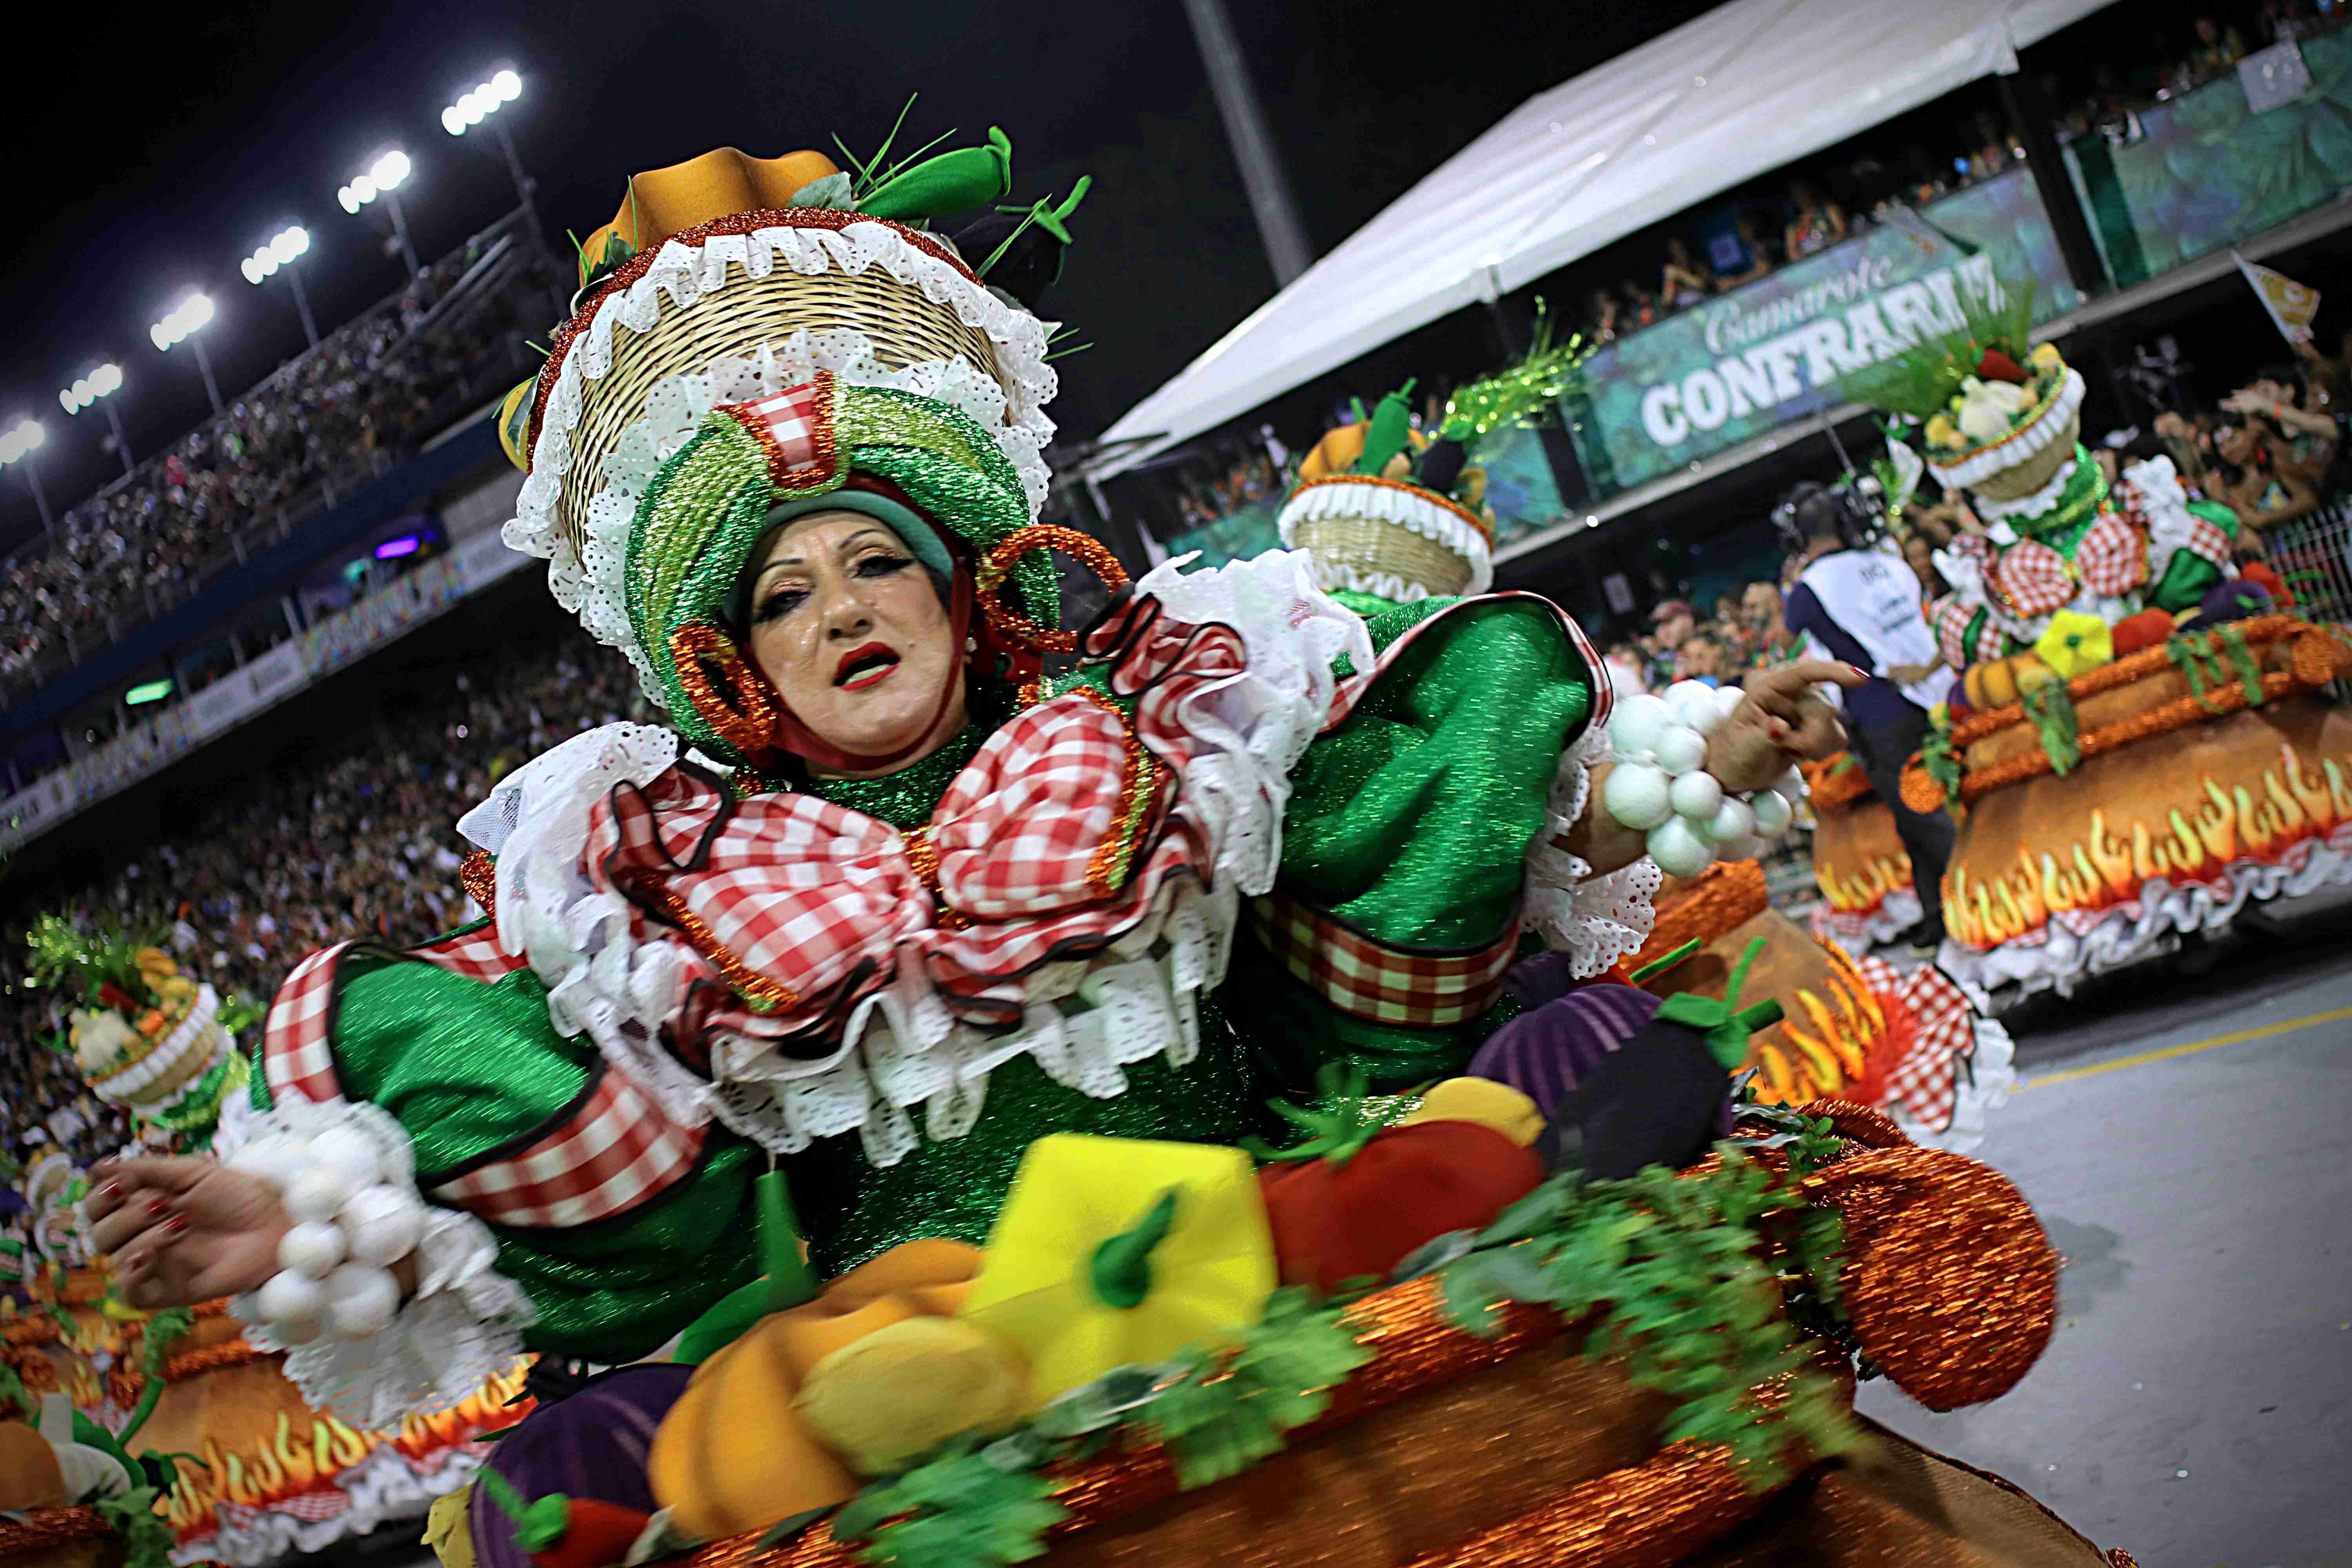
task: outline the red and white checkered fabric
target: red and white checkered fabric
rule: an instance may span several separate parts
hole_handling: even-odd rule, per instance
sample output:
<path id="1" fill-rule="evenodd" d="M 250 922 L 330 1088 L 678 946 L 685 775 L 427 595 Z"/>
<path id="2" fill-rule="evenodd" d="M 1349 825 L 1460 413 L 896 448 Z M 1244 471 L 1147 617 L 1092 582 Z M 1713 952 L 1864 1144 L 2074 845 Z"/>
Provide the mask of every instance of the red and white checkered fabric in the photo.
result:
<path id="1" fill-rule="evenodd" d="M 675 1123 L 618 1068 L 599 1063 L 592 1089 L 529 1146 L 428 1190 L 427 1196 L 499 1223 L 516 1226 L 580 1225 L 625 1212 L 688 1174 L 699 1155 L 706 1131 Z M 356 944 L 346 942 L 316 952 L 299 964 L 280 989 L 265 1026 L 262 1066 L 271 1094 L 326 1101 L 343 1093 L 331 1047 L 341 963 Z M 481 931 L 397 955 L 396 961 L 431 963 L 483 983 L 492 982 L 522 964 L 499 952 L 488 927 Z"/>
<path id="2" fill-rule="evenodd" d="M 1974 1013 L 1957 984 L 1932 964 L 1923 964 L 1906 976 L 1874 955 L 1856 960 L 1856 966 L 1895 1028 L 1896 1009 L 1909 1016 L 1912 1037 L 1901 1058 L 1889 1068 L 1883 1103 L 1916 1123 L 1938 1133 L 1949 1128 L 1954 1113 L 1960 1064 L 1975 1051 Z"/>
<path id="3" fill-rule="evenodd" d="M 742 801 L 696 771 L 676 768 L 643 790 L 623 788 L 593 810 L 584 859 L 593 881 L 633 901 L 632 938 L 688 942 L 704 973 L 726 982 L 735 964 L 788 993 L 790 1000 L 763 1014 L 727 1002 L 690 1018 L 693 1038 L 717 1025 L 759 1038 L 779 1039 L 834 1027 L 852 1001 L 887 984 L 900 957 L 918 958 L 951 1008 L 982 1024 L 1019 1019 L 1023 975 L 1045 962 L 1083 957 L 1143 921 L 1171 876 L 1195 871 L 1202 858 L 1197 835 L 1170 829 L 1171 773 L 1135 750 L 1143 743 L 1112 705 L 1074 691 L 1034 707 L 994 732 L 948 788 L 919 844 L 878 819 L 796 791 Z M 664 888 L 690 923 L 691 942 L 646 893 L 648 882 Z"/>
<path id="4" fill-rule="evenodd" d="M 2100 597 L 2118 597 L 2143 585 L 2147 580 L 2147 547 L 2143 536 L 2123 519 L 2112 513 L 2102 513 L 2086 531 L 2075 548 L 2074 565 L 2082 584 Z"/>
<path id="5" fill-rule="evenodd" d="M 472 979 L 491 983 L 526 965 L 526 958 L 507 953 L 499 943 L 494 921 L 475 931 L 458 932 L 410 951 L 413 955 Z"/>
<path id="6" fill-rule="evenodd" d="M 1496 942 L 1473 949 L 1414 949 L 1384 944 L 1323 910 L 1277 893 L 1251 901 L 1252 931 L 1303 985 L 1339 1011 L 1381 1025 L 1430 1029 L 1455 1026 L 1475 1017 L 1490 1006 L 1514 956 L 1520 928 L 1517 916 Z"/>
<path id="7" fill-rule="evenodd" d="M 1935 602 L 1927 616 L 1947 667 L 1958 671 L 1973 664 L 2001 657 L 2003 637 L 1989 615 L 1979 616 L 1978 606 L 1962 603 L 1956 595 L 1948 595 Z M 1977 629 L 1973 637 L 1969 634 L 1972 623 Z"/>
<path id="8" fill-rule="evenodd" d="M 570 1226 L 589 1224 L 624 1212 L 668 1187 L 690 1171 L 699 1155 L 707 1129 L 677 1125 L 618 1068 L 600 1065 L 593 1090 L 560 1124 L 521 1151 L 475 1168 L 429 1189 L 426 1195 L 437 1203 L 462 1207 L 496 1223 L 519 1226 Z"/>
<path id="9" fill-rule="evenodd" d="M 262 1048 L 263 1073 L 273 1100 L 291 1094 L 320 1103 L 341 1093 L 329 1042 L 339 961 L 355 943 L 346 942 L 313 952 L 298 964 L 280 987 L 266 1018 Z"/>
<path id="10" fill-rule="evenodd" d="M 2214 522 L 2192 510 L 2189 514 L 2191 521 L 2185 547 L 2192 553 L 2216 564 L 2225 564 L 2231 560 L 2232 550 L 2231 538 Z"/>
<path id="11" fill-rule="evenodd" d="M 834 382 L 830 373 L 821 373 L 815 381 L 751 402 L 721 405 L 719 410 L 744 426 L 766 451 L 772 481 L 789 489 L 831 478 L 837 458 L 829 426 Z"/>
<path id="12" fill-rule="evenodd" d="M 2002 602 L 2021 616 L 2037 616 L 2053 612 L 2072 601 L 2077 591 L 2076 580 L 2064 557 L 2055 550 L 2036 541 L 2025 540 L 2004 548 L 1990 567 L 1989 577 Z"/>

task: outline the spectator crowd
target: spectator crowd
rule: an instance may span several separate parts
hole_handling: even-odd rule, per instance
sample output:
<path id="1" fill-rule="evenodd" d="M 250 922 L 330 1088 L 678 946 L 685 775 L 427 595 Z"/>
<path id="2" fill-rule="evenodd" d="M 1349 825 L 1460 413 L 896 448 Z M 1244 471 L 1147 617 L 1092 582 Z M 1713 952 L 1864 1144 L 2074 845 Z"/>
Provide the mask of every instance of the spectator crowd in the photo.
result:
<path id="1" fill-rule="evenodd" d="M 33 684 L 54 661 L 89 651 L 175 602 L 235 557 L 234 540 L 280 522 L 291 525 L 337 490 L 346 489 L 403 458 L 451 419 L 509 386 L 537 363 L 521 341 L 545 326 L 552 265 L 530 258 L 453 300 L 450 292 L 481 258 L 479 241 L 439 260 L 399 294 L 336 331 L 210 421 L 57 520 L 53 533 L 26 541 L 0 568 L 0 688 Z"/>
<path id="2" fill-rule="evenodd" d="M 0 1156 L 26 1160 L 56 1144 L 86 1162 L 118 1149 L 131 1135 L 121 1113 L 90 1095 L 62 1050 L 77 996 L 27 984 L 26 932 L 37 913 L 56 910 L 86 930 L 149 936 L 220 992 L 267 1003 L 288 971 L 313 948 L 351 937 L 413 944 L 478 915 L 456 875 L 466 846 L 453 826 L 506 773 L 580 730 L 619 720 L 655 721 L 626 664 L 574 630 L 559 646 L 499 663 L 496 682 L 459 675 L 451 689 L 303 770 L 242 781 L 233 795 L 211 803 L 98 882 L 12 885 L 0 940 Z"/>
<path id="3" fill-rule="evenodd" d="M 1869 134 L 1866 148 L 1833 150 L 1806 167 L 1804 175 L 1768 190 L 1751 189 L 1594 259 L 1601 278 L 1575 288 L 1587 339 L 1604 344 L 1758 279 L 1895 217 L 2023 165 L 2027 150 L 2004 116 L 1989 105 L 1971 113 L 1906 117 Z M 2088 50 L 2087 81 L 2070 83 L 2053 70 L 2037 83 L 2054 117 L 2051 129 L 2062 142 L 2095 134 L 2119 145 L 2138 139 L 2140 111 L 2230 74 L 2252 50 L 2285 41 L 2305 41 L 2344 25 L 2345 0 L 2240 0 L 2174 34 L 2137 21 L 2122 51 Z"/>

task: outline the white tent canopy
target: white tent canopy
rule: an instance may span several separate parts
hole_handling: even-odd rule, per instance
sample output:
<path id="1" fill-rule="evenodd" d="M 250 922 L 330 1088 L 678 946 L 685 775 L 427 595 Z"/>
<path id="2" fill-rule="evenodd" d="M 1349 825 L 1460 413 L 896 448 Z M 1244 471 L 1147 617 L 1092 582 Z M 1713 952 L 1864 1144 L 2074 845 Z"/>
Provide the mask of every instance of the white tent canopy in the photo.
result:
<path id="1" fill-rule="evenodd" d="M 1986 75 L 2015 70 L 2017 51 L 2101 6 L 2108 0 L 2018 0 L 1979 6 L 1942 0 L 1735 0 L 1525 103 L 1313 266 L 1107 431 L 1101 475 L 1116 473 L 1456 309 L 1492 300 L 1726 189 L 1851 136 Z"/>

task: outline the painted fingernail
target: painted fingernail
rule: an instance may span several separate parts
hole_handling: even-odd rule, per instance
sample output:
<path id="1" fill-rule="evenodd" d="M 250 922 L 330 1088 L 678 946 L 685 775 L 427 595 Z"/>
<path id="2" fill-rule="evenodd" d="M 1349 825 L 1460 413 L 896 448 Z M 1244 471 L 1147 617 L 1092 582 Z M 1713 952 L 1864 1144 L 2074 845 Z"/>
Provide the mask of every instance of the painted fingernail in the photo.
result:
<path id="1" fill-rule="evenodd" d="M 151 1256 L 143 1252 L 131 1255 L 125 1259 L 122 1269 L 126 1275 L 142 1273 L 151 1263 Z"/>
<path id="2" fill-rule="evenodd" d="M 152 1215 L 163 1212 L 165 1206 L 164 1201 L 158 1196 L 149 1195 L 142 1202 L 142 1213 Z"/>
<path id="3" fill-rule="evenodd" d="M 110 1200 L 121 1198 L 122 1190 L 120 1181 L 110 1180 L 102 1184 L 98 1189 L 98 1196 Z"/>
<path id="4" fill-rule="evenodd" d="M 183 1233 L 189 1228 L 189 1220 L 184 1215 L 174 1215 L 161 1227 L 164 1235 L 175 1237 Z"/>

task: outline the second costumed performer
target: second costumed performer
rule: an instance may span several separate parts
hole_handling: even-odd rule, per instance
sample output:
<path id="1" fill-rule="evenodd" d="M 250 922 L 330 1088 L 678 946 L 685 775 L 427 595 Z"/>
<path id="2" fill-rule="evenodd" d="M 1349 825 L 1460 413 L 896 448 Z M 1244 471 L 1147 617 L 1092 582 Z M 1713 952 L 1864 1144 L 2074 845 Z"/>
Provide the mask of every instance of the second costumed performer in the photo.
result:
<path id="1" fill-rule="evenodd" d="M 1595 976 L 1643 943 L 1660 852 L 1685 875 L 1705 864 L 1717 821 L 1752 829 L 1767 787 L 1842 739 L 1812 683 L 1859 679 L 1846 666 L 1805 665 L 1620 725 L 1614 785 L 1599 660 L 1560 609 L 1526 593 L 1420 601 L 1365 619 L 1324 594 L 1297 552 L 1187 575 L 1170 563 L 1129 586 L 1091 539 L 1041 526 L 1048 331 L 1028 305 L 1057 267 L 1068 203 L 943 238 L 919 225 L 1006 195 L 1010 150 L 997 139 L 881 180 L 814 154 L 756 161 L 730 150 L 637 177 L 614 226 L 591 237 L 576 310 L 509 424 L 530 465 L 509 542 L 548 559 L 556 596 L 633 663 L 673 727 L 610 726 L 573 738 L 504 780 L 459 826 L 481 848 L 467 879 L 491 918 L 410 951 L 346 942 L 313 953 L 289 976 L 266 1024 L 247 1140 L 214 1159 L 133 1160 L 106 1168 L 89 1210 L 141 1307 L 237 1295 L 236 1309 L 311 1400 L 374 1426 L 462 1397 L 523 1352 L 609 1365 L 651 1356 L 760 1282 L 771 1167 L 784 1173 L 814 1276 L 831 1278 L 894 1249 L 987 1239 L 1031 1145 L 1057 1132 L 1220 1147 L 1265 1132 L 1270 1095 L 1312 1104 L 1333 1069 L 1391 1092 L 1457 1073 L 1501 1017 L 1500 977 L 1530 936 Z M 1076 555 L 1113 583 L 1111 606 L 1082 633 L 1059 632 L 1049 548 Z"/>

